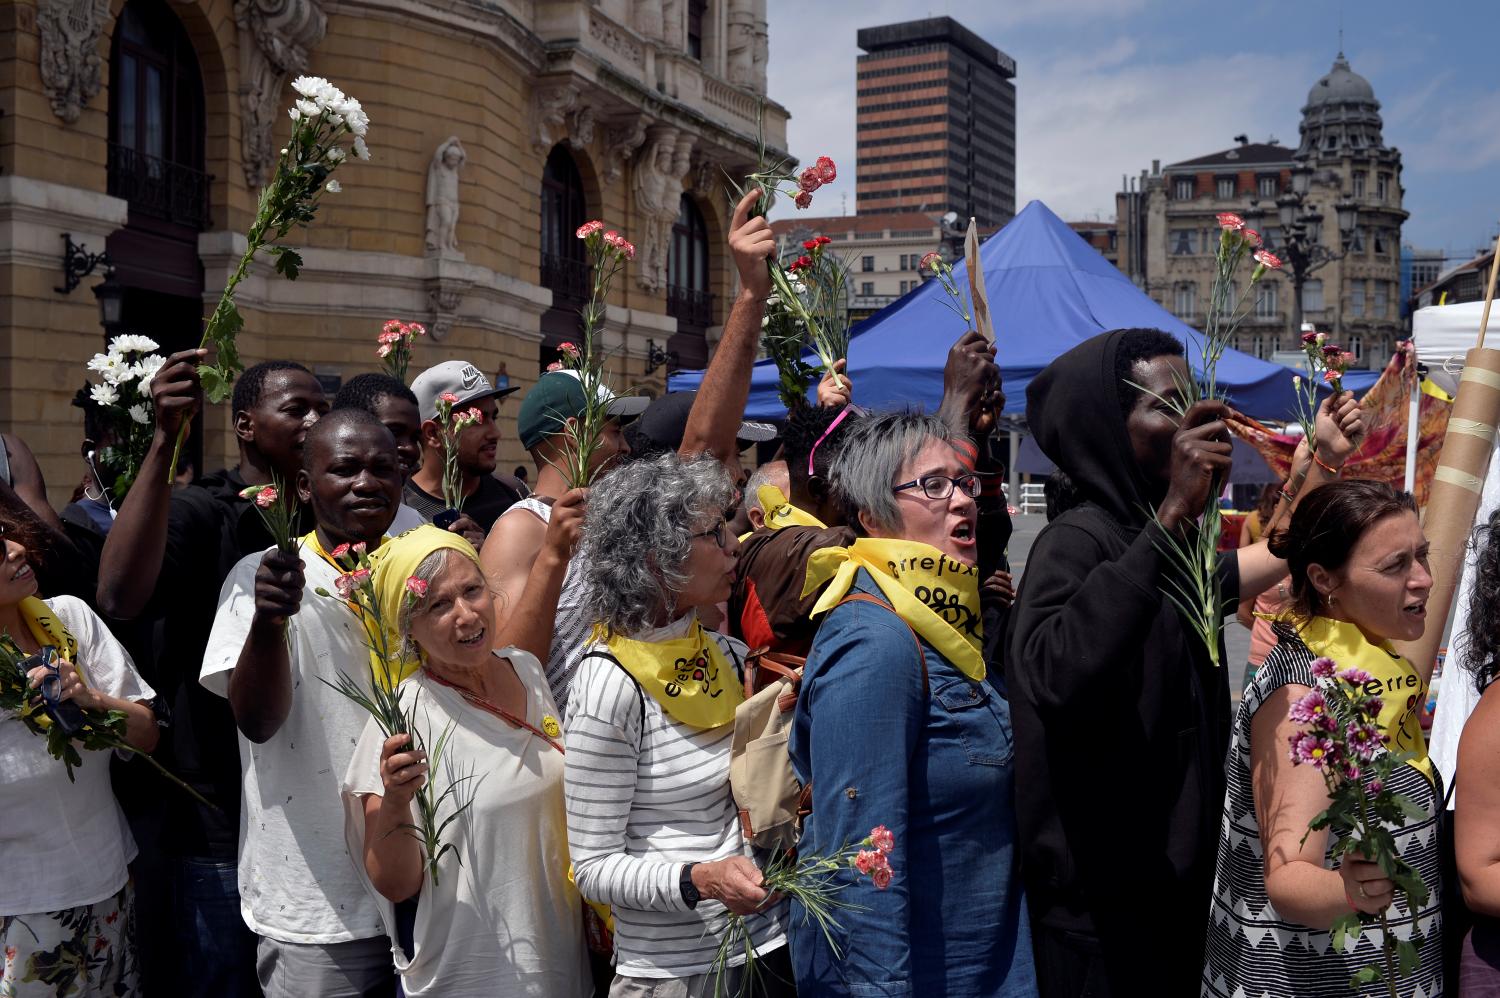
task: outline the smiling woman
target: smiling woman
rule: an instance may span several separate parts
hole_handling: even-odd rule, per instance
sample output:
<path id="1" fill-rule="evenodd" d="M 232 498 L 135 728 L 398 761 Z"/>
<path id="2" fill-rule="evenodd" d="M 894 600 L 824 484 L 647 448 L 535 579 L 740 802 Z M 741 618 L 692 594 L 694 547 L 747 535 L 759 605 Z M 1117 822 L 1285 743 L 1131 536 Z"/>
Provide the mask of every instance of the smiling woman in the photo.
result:
<path id="1" fill-rule="evenodd" d="M 386 738 L 374 718 L 366 724 L 344 778 L 345 834 L 351 855 L 361 857 L 362 881 L 379 908 L 405 994 L 454 996 L 505 995 L 578 998 L 588 993 L 580 899 L 568 876 L 561 732 L 541 664 L 534 655 L 513 646 L 491 650 L 496 608 L 472 547 L 460 536 L 426 524 L 387 541 L 370 561 L 383 618 L 400 621 L 404 657 L 421 665 L 398 689 L 418 742 L 406 734 Z M 435 781 L 436 827 L 443 827 L 437 875 L 430 875 L 420 841 L 412 835 L 414 799 L 429 779 Z"/>

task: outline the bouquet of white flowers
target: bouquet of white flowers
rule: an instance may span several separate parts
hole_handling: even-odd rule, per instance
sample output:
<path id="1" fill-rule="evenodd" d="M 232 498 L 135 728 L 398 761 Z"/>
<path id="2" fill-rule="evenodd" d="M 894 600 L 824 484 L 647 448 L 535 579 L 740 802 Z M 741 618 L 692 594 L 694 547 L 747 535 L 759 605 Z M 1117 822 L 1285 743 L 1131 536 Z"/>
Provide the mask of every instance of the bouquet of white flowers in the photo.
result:
<path id="1" fill-rule="evenodd" d="M 99 383 L 89 382 L 87 402 L 97 408 L 105 425 L 95 458 L 95 468 L 107 502 L 114 507 L 134 482 L 151 441 L 153 430 L 153 408 L 150 390 L 151 382 L 165 361 L 155 341 L 143 335 L 123 334 L 110 340 L 106 352 L 96 354 L 87 364 L 88 370 L 99 377 Z"/>

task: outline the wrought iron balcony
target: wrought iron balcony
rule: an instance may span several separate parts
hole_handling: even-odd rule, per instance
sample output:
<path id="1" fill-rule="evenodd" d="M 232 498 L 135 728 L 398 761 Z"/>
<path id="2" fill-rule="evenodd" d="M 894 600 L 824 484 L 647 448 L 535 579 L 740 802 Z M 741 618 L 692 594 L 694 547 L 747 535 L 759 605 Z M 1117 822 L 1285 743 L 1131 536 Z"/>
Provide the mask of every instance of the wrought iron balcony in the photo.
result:
<path id="1" fill-rule="evenodd" d="M 705 328 L 714 325 L 713 295 L 705 291 L 668 284 L 667 293 L 667 314 L 678 319 L 680 327 L 684 325 Z"/>
<path id="2" fill-rule="evenodd" d="M 542 253 L 540 275 L 541 285 L 553 291 L 555 307 L 566 303 L 581 303 L 588 300 L 592 287 L 590 269 L 587 261 L 550 253 Z"/>
<path id="3" fill-rule="evenodd" d="M 107 180 L 109 194 L 127 200 L 131 210 L 201 231 L 209 225 L 209 188 L 212 177 L 190 167 L 145 154 L 117 143 L 110 143 L 108 149 Z"/>

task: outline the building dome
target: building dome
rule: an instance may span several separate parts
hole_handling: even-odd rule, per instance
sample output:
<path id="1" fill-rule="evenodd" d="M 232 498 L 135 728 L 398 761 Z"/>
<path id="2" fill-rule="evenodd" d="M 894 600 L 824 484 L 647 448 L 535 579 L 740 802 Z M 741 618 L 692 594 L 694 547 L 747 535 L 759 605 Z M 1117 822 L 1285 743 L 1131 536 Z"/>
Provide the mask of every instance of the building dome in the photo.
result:
<path id="1" fill-rule="evenodd" d="M 1339 103 L 1374 100 L 1374 91 L 1368 80 L 1353 71 L 1344 55 L 1340 51 L 1330 71 L 1315 83 L 1309 92 L 1307 104 L 1311 106 L 1329 103 Z"/>

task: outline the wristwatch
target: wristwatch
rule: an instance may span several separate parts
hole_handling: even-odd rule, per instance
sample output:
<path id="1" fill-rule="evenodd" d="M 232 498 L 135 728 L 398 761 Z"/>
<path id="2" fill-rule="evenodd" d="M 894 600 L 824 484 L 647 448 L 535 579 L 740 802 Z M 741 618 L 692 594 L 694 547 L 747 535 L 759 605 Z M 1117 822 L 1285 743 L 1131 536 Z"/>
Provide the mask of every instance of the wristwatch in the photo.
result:
<path id="1" fill-rule="evenodd" d="M 682 870 L 679 882 L 679 889 L 682 897 L 689 909 L 694 909 L 702 899 L 702 895 L 693 883 L 692 878 L 692 871 L 697 863 L 686 863 Z"/>

